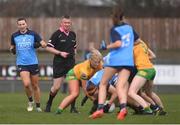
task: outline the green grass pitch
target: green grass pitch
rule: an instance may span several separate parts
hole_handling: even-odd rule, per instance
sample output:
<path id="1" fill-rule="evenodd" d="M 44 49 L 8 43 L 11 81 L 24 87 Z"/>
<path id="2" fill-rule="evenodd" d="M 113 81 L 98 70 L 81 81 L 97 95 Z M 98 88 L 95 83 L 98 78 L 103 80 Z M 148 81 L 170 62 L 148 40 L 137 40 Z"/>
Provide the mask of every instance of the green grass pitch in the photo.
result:
<path id="1" fill-rule="evenodd" d="M 60 115 L 55 115 L 54 113 L 58 105 L 65 95 L 65 94 L 58 93 L 58 94 L 54 101 L 52 108 L 52 112 L 50 113 L 44 113 L 46 112 L 39 113 L 35 111 L 29 112 L 26 111 L 27 100 L 25 94 L 26 93 L 0 93 L 0 124 L 15 124 L 13 123 L 19 124 L 23 123 L 24 124 L 31 124 L 35 123 L 48 124 L 116 124 L 140 124 L 138 123 L 145 124 L 171 124 L 171 123 L 175 124 L 180 123 L 180 95 L 178 94 L 161 94 L 160 96 L 164 103 L 166 110 L 169 113 L 165 116 L 149 116 L 131 115 L 132 111 L 133 110 L 129 110 L 129 114 L 128 115 L 124 121 L 120 121 L 116 120 L 116 114 L 118 110 L 118 108 L 116 108 L 115 112 L 114 112 L 110 114 L 105 114 L 103 118 L 93 120 L 87 117 L 90 115 L 88 113 L 90 109 L 91 103 L 88 99 L 87 103 L 82 107 L 80 106 L 80 102 L 82 98 L 82 95 L 79 96 L 76 104 L 77 104 L 78 108 L 81 113 L 79 114 L 70 114 L 69 112 L 69 108 L 68 108 Z M 48 97 L 48 93 L 42 93 L 41 104 L 42 108 L 44 109 L 46 101 Z"/>

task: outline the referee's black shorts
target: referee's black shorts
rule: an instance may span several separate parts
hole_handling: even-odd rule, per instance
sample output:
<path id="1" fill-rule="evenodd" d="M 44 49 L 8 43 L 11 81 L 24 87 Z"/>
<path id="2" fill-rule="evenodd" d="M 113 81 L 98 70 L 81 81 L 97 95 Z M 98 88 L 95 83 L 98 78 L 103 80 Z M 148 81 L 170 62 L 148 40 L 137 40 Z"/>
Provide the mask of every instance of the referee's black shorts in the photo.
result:
<path id="1" fill-rule="evenodd" d="M 58 78 L 66 75 L 68 71 L 74 67 L 75 63 L 75 59 L 70 58 L 64 59 L 65 58 L 61 58 L 59 59 L 54 59 L 53 62 L 53 78 Z"/>

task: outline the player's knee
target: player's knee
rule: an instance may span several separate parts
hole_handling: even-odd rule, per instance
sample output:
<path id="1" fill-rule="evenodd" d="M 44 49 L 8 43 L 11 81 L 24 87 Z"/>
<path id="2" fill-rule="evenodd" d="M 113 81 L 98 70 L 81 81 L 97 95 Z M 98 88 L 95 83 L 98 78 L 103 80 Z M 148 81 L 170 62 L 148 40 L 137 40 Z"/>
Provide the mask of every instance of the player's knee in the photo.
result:
<path id="1" fill-rule="evenodd" d="M 53 93 L 57 93 L 59 91 L 60 87 L 54 86 L 53 87 L 52 85 L 51 90 Z"/>
<path id="2" fill-rule="evenodd" d="M 29 89 L 30 87 L 30 83 L 24 83 L 24 87 L 25 89 Z"/>
<path id="3" fill-rule="evenodd" d="M 35 85 L 32 85 L 33 90 L 35 91 L 39 89 L 39 88 L 38 84 L 33 84 Z"/>
<path id="4" fill-rule="evenodd" d="M 75 92 L 73 93 L 71 93 L 71 95 L 73 98 L 77 98 L 79 94 L 80 93 Z"/>
<path id="5" fill-rule="evenodd" d="M 56 92 L 60 89 L 60 85 L 53 85 L 52 87 L 55 92 Z"/>

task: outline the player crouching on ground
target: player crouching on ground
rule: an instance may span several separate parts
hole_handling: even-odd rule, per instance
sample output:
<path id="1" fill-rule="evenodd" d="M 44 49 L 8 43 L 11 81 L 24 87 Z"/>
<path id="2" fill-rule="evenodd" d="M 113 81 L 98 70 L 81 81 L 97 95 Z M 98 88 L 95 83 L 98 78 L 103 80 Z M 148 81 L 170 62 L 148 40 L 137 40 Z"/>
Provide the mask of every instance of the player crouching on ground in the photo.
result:
<path id="1" fill-rule="evenodd" d="M 56 114 L 61 114 L 64 109 L 69 106 L 69 104 L 75 100 L 78 96 L 80 91 L 80 83 L 85 94 L 86 95 L 87 95 L 86 88 L 86 81 L 90 78 L 98 71 L 102 69 L 102 57 L 101 53 L 97 50 L 96 49 L 92 49 L 90 54 L 90 58 L 87 60 L 79 64 L 75 65 L 73 69 L 70 70 L 67 74 L 66 79 L 68 83 L 69 87 L 69 95 L 63 99 L 63 100 L 60 104 L 56 112 Z"/>
<path id="2" fill-rule="evenodd" d="M 102 70 L 99 71 L 94 74 L 90 79 L 90 80 L 87 81 L 86 90 L 87 90 L 87 94 L 83 99 L 81 103 L 81 106 L 85 105 L 84 104 L 87 100 L 89 98 L 93 101 L 93 105 L 90 111 L 90 114 L 94 113 L 97 109 L 98 105 L 98 89 L 100 82 L 101 79 L 104 72 L 103 68 Z M 111 95 L 109 100 L 107 104 L 105 104 L 104 108 L 104 112 L 107 113 L 108 113 L 110 108 L 117 96 L 116 90 L 114 86 L 114 84 L 117 78 L 117 76 L 115 76 L 109 81 L 109 85 L 107 86 L 107 90 L 110 95 Z"/>

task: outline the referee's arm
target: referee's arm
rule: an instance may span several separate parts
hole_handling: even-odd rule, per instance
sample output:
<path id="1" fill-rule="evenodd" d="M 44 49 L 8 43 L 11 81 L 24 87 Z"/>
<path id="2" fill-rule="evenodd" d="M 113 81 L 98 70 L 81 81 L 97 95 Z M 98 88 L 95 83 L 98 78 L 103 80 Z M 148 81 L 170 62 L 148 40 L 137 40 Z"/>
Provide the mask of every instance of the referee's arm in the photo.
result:
<path id="1" fill-rule="evenodd" d="M 56 54 L 54 55 L 59 55 L 65 58 L 68 58 L 66 57 L 70 54 L 69 53 L 61 51 L 58 50 L 53 47 L 55 46 L 50 43 L 48 43 L 46 49 L 48 51 L 51 53 Z"/>
<path id="2" fill-rule="evenodd" d="M 56 55 L 60 55 L 60 51 L 54 48 L 54 45 L 53 45 L 49 43 L 48 42 L 46 49 L 47 51 Z"/>

